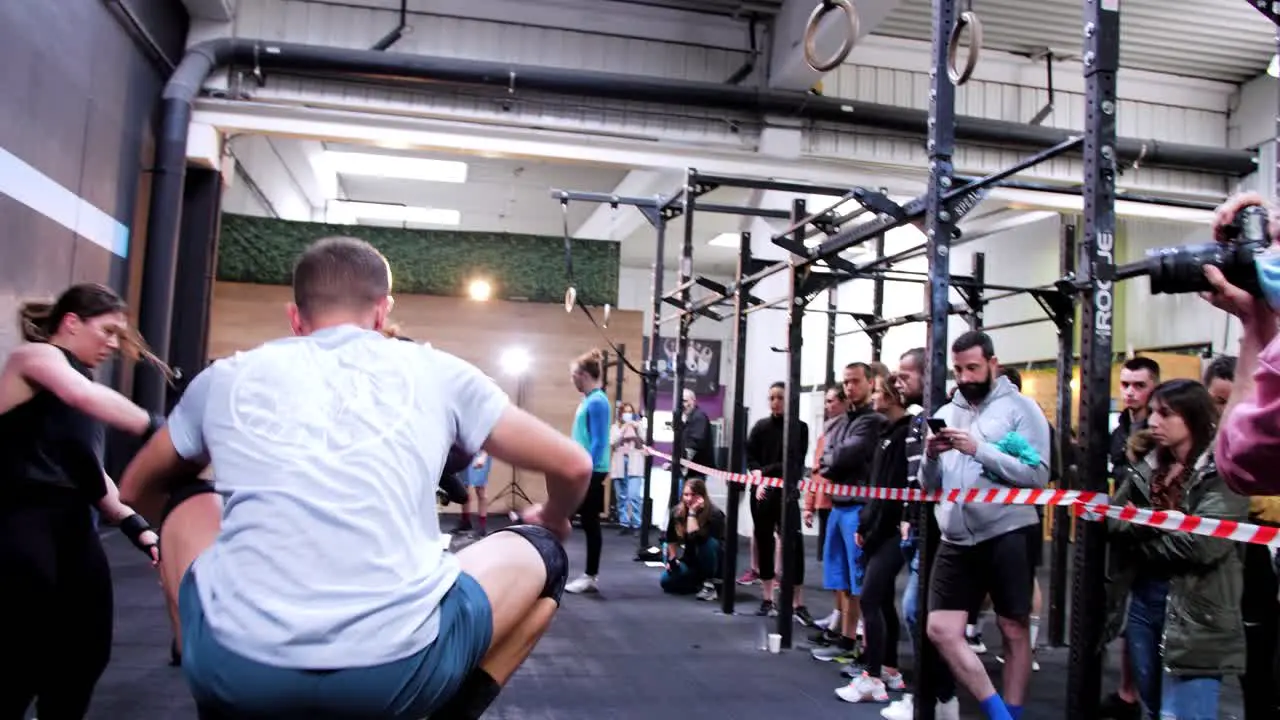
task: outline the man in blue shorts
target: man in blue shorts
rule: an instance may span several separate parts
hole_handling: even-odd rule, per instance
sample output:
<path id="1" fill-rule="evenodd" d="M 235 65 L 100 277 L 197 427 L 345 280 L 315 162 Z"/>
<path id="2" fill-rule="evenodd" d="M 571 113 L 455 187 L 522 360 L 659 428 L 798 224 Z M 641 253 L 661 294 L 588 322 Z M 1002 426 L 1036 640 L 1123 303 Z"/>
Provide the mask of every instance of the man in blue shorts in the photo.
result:
<path id="1" fill-rule="evenodd" d="M 567 560 L 560 542 L 570 531 L 569 518 L 585 494 L 592 461 L 576 443 L 514 406 L 496 384 L 472 365 L 428 345 L 388 341 L 380 332 L 392 307 L 390 270 L 384 257 L 369 244 L 350 238 L 328 238 L 309 246 L 295 265 L 289 318 L 295 335 L 219 361 L 194 378 L 163 428 L 145 445 L 122 476 L 122 497 L 138 498 L 165 492 L 165 480 L 213 464 L 216 492 L 192 495 L 173 507 L 161 532 L 164 553 L 160 569 L 166 592 L 179 608 L 184 673 L 203 718 L 255 719 L 468 720 L 480 717 L 524 660 L 555 615 L 567 576 Z M 469 458 L 480 452 L 546 476 L 548 501 L 525 512 L 526 525 L 512 526 L 451 555 L 442 541 L 435 493 L 451 448 Z"/>
<path id="2" fill-rule="evenodd" d="M 820 474 L 834 485 L 859 486 L 868 482 L 875 451 L 886 418 L 872 410 L 870 400 L 874 377 L 870 365 L 856 361 L 843 369 L 843 388 L 850 407 L 843 417 L 834 419 L 828 427 Z M 859 514 L 865 501 L 833 494 L 823 558 L 824 588 L 835 591 L 841 623 L 839 640 L 833 644 L 816 648 L 811 652 L 814 658 L 823 661 L 852 662 L 856 652 L 856 630 L 860 616 L 861 573 L 860 550 L 856 542 Z"/>
<path id="3" fill-rule="evenodd" d="M 458 474 L 468 488 L 475 490 L 476 520 L 474 525 L 469 511 L 470 497 L 462 504 L 460 521 L 455 532 L 464 533 L 474 532 L 480 536 L 487 535 L 487 516 L 488 512 L 487 489 L 488 480 L 492 465 L 492 458 L 482 450 L 470 463 L 467 470 Z"/>

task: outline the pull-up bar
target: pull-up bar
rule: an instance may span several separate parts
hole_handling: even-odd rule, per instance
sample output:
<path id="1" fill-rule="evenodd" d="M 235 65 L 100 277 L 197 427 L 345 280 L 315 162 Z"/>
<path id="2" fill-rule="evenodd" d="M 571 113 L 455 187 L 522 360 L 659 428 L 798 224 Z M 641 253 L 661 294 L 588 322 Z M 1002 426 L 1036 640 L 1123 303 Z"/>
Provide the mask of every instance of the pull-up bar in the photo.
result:
<path id="1" fill-rule="evenodd" d="M 623 205 L 635 207 L 639 209 L 662 212 L 671 207 L 669 199 L 658 196 L 651 198 L 642 198 L 612 195 L 604 193 L 569 191 L 553 189 L 550 196 L 564 203 L 574 201 L 607 204 L 614 206 Z M 790 219 L 787 211 L 751 207 L 717 204 L 705 204 L 699 203 L 698 209 L 705 212 L 772 219 Z M 680 211 L 680 205 L 675 205 L 676 211 Z"/>

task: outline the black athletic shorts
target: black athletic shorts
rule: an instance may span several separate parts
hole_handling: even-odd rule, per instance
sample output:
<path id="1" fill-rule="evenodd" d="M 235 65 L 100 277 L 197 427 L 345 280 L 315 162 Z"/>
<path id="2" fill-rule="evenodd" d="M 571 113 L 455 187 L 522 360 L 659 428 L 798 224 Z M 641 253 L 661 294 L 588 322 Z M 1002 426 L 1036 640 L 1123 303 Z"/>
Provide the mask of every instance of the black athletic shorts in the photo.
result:
<path id="1" fill-rule="evenodd" d="M 990 596 L 995 613 L 1000 617 L 1015 618 L 1028 618 L 1032 610 L 1033 567 L 1028 556 L 1031 546 L 1030 534 L 1040 534 L 1041 526 L 1031 525 L 971 546 L 954 545 L 945 541 L 940 543 L 933 565 L 929 593 L 929 610 L 946 610 L 968 612 L 980 605 L 984 597 Z"/>
<path id="2" fill-rule="evenodd" d="M 1043 552 L 1043 540 L 1044 506 L 1037 505 L 1038 516 L 1041 524 L 1037 527 L 1037 532 L 1028 534 L 1029 549 L 1028 547 L 1029 557 L 1033 571 L 1042 566 Z"/>

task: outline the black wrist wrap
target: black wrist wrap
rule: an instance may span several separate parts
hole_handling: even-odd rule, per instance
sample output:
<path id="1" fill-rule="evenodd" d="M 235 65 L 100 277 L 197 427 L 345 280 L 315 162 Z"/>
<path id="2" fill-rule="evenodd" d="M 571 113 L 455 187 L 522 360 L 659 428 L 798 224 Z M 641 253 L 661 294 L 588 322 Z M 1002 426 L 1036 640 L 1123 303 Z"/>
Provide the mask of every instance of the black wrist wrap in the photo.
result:
<path id="1" fill-rule="evenodd" d="M 142 544 L 139 537 L 145 532 L 152 529 L 148 522 L 139 514 L 136 513 L 123 519 L 119 524 L 120 531 L 140 550 L 146 554 L 150 555 L 150 545 Z"/>

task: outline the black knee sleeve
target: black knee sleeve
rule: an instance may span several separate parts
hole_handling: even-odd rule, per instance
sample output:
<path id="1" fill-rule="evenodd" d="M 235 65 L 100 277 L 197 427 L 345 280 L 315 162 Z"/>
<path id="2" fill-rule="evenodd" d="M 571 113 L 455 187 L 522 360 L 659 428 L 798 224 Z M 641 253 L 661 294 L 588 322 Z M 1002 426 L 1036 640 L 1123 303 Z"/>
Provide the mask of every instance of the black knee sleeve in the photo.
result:
<path id="1" fill-rule="evenodd" d="M 456 693 L 437 710 L 430 715 L 430 720 L 479 720 L 501 692 L 501 686 L 487 672 L 480 668 L 476 668 L 466 678 Z"/>
<path id="2" fill-rule="evenodd" d="M 562 544 L 549 530 L 540 526 L 523 524 L 503 528 L 503 531 L 513 532 L 525 538 L 538 552 L 544 563 L 546 571 L 546 583 L 540 597 L 553 599 L 559 605 L 567 581 L 568 573 L 568 558 Z"/>

